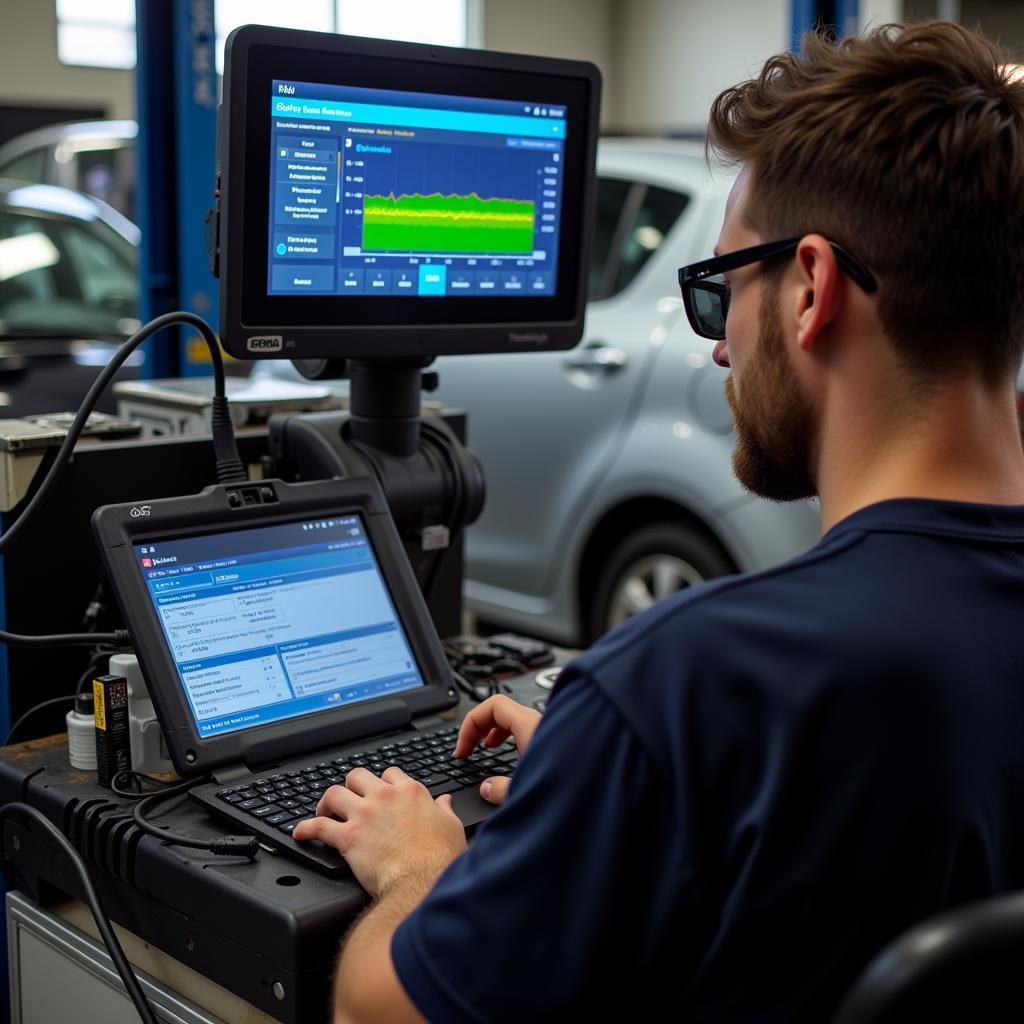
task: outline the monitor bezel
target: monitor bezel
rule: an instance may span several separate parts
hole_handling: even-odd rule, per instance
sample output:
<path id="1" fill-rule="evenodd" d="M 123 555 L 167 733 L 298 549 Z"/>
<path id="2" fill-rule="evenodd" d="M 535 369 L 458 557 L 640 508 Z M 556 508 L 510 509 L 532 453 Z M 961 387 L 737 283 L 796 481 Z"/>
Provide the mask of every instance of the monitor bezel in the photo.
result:
<path id="1" fill-rule="evenodd" d="M 226 46 L 224 96 L 220 120 L 220 204 L 221 342 L 232 355 L 242 358 L 414 357 L 528 350 L 563 350 L 573 347 L 582 336 L 595 183 L 594 175 L 601 76 L 590 63 L 243 25 L 229 36 Z M 566 107 L 568 128 L 564 161 L 564 181 L 572 186 L 563 191 L 556 295 L 551 297 L 273 296 L 267 294 L 270 151 L 269 83 L 276 79 L 504 99 L 523 99 L 523 92 Z"/>
<path id="2" fill-rule="evenodd" d="M 459 700 L 439 638 L 378 484 L 369 477 L 290 484 L 275 480 L 252 484 L 214 485 L 198 495 L 98 508 L 91 519 L 102 559 L 128 629 L 176 770 L 183 776 L 193 776 L 233 764 L 256 768 L 408 723 L 412 718 L 453 707 Z M 135 545 L 163 543 L 208 534 L 350 515 L 360 515 L 381 574 L 423 680 L 423 685 L 362 702 L 310 712 L 255 727 L 201 736 L 157 612 L 138 564 Z M 232 491 L 257 493 L 269 486 L 273 501 L 232 504 Z M 171 680 L 168 685 L 153 685 L 156 680 Z"/>

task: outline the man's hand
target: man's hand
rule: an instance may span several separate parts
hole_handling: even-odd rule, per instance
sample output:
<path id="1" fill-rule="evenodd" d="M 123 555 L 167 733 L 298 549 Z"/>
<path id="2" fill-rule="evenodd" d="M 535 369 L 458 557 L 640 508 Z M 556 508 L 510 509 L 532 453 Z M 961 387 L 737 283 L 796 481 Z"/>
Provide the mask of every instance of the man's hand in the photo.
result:
<path id="1" fill-rule="evenodd" d="M 425 894 L 444 870 L 466 847 L 464 827 L 452 809 L 450 796 L 444 795 L 435 801 L 424 787 L 397 767 L 389 767 L 379 778 L 365 768 L 356 768 L 347 775 L 345 786 L 331 785 L 320 799 L 316 817 L 299 823 L 291 834 L 297 841 L 317 839 L 337 849 L 349 864 L 356 878 L 372 897 L 377 898 L 391 888 L 408 882 Z"/>
<path id="2" fill-rule="evenodd" d="M 542 717 L 536 710 L 524 706 L 503 695 L 492 696 L 468 713 L 460 729 L 454 754 L 456 758 L 468 757 L 482 740 L 485 747 L 495 748 L 512 736 L 520 753 L 525 752 Z M 511 780 L 504 777 L 492 777 L 481 783 L 480 794 L 486 800 L 495 804 L 504 803 Z"/>

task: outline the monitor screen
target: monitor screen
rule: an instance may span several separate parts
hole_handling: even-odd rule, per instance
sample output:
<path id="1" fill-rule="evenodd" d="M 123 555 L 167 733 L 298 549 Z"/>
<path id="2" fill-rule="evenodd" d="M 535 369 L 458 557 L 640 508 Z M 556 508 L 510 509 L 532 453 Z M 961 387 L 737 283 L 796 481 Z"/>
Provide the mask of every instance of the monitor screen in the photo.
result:
<path id="1" fill-rule="evenodd" d="M 310 294 L 450 297 L 556 295 L 566 107 L 537 100 L 501 100 L 325 85 L 307 82 L 273 80 L 271 101 L 268 294 Z"/>
<path id="2" fill-rule="evenodd" d="M 219 137 L 220 179 L 221 340 L 231 354 L 244 358 L 427 357 L 443 354 L 570 348 L 582 333 L 594 176 L 600 79 L 592 64 L 249 26 L 229 36 Z"/>
<path id="3" fill-rule="evenodd" d="M 415 689 L 425 685 L 359 514 L 134 544 L 135 558 L 173 660 L 199 737 L 211 737 Z"/>

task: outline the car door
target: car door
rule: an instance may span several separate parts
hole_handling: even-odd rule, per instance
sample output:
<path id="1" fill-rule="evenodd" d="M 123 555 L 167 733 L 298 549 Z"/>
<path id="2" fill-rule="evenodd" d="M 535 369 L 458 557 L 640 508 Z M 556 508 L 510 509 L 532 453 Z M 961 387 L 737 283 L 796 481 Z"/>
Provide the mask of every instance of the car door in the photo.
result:
<path id="1" fill-rule="evenodd" d="M 642 260 L 634 258 L 635 228 L 648 186 L 608 174 L 599 178 L 596 222 L 589 281 L 590 296 L 583 339 L 574 351 L 445 358 L 437 364 L 441 382 L 439 397 L 449 406 L 468 411 L 468 441 L 481 459 L 487 483 L 487 500 L 481 519 L 470 529 L 467 540 L 467 573 L 475 582 L 525 594 L 541 594 L 556 568 L 559 536 L 574 505 L 611 459 L 650 354 L 649 334 L 658 316 L 653 306 L 637 308 L 629 300 L 631 281 Z M 686 205 L 685 195 L 677 203 L 680 212 Z"/>

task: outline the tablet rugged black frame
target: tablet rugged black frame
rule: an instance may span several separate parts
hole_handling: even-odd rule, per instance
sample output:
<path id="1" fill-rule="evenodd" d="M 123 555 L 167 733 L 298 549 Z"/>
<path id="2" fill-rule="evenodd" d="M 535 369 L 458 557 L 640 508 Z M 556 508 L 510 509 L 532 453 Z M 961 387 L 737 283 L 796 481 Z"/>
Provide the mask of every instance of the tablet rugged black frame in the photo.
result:
<path id="1" fill-rule="evenodd" d="M 414 718 L 450 708 L 459 701 L 447 660 L 378 484 L 371 477 L 290 484 L 277 480 L 210 486 L 197 495 L 100 507 L 93 513 L 92 524 L 101 558 L 129 631 L 176 770 L 183 776 L 195 776 L 232 764 L 256 768 L 383 731 L 404 727 Z M 199 734 L 176 665 L 137 562 L 133 545 L 164 542 L 217 532 L 269 526 L 348 514 L 360 514 L 383 578 L 425 684 L 419 688 L 353 705 L 334 707 L 248 729 L 204 737 Z"/>

